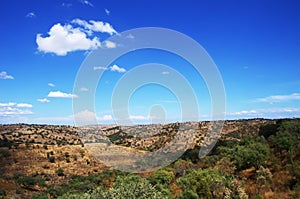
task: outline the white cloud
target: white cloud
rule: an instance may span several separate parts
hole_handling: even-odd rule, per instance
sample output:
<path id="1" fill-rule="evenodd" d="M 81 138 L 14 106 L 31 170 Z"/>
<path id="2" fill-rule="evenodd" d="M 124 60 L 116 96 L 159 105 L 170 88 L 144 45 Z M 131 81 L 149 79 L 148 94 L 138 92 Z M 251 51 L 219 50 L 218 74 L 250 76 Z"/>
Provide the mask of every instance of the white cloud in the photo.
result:
<path id="1" fill-rule="evenodd" d="M 93 7 L 95 6 L 89 1 L 87 0 L 79 0 L 79 2 L 85 5 L 87 5 Z"/>
<path id="2" fill-rule="evenodd" d="M 29 12 L 26 16 L 27 18 L 31 18 L 36 17 L 35 13 L 33 12 Z"/>
<path id="3" fill-rule="evenodd" d="M 100 121 L 112 121 L 113 119 L 114 118 L 110 115 L 104 115 L 104 116 L 99 118 Z"/>
<path id="4" fill-rule="evenodd" d="M 81 87 L 80 90 L 80 91 L 85 92 L 89 91 L 89 89 L 85 87 Z"/>
<path id="5" fill-rule="evenodd" d="M 49 103 L 51 101 L 46 98 L 42 98 L 44 99 L 38 99 L 36 100 L 42 103 Z"/>
<path id="6" fill-rule="evenodd" d="M 51 124 L 54 125 L 74 125 L 73 117 L 68 116 L 64 117 L 63 116 L 61 117 L 42 117 L 30 119 L 29 123 L 42 124 L 46 124 L 44 123 L 51 125 Z"/>
<path id="7" fill-rule="evenodd" d="M 94 65 L 93 70 L 107 70 L 108 68 L 104 66 L 95 66 Z"/>
<path id="8" fill-rule="evenodd" d="M 16 107 L 23 108 L 30 108 L 34 107 L 30 104 L 24 103 L 20 103 L 16 105 Z"/>
<path id="9" fill-rule="evenodd" d="M 95 37 L 91 39 L 87 37 L 86 33 L 81 30 L 78 28 L 74 28 L 70 25 L 65 25 L 63 26 L 59 23 L 51 27 L 50 31 L 48 33 L 49 37 L 42 37 L 41 34 L 37 34 L 36 38 L 36 42 L 38 46 L 38 50 L 45 53 L 55 53 L 56 55 L 63 56 L 67 54 L 69 52 L 81 50 L 86 50 L 95 49 L 99 47 L 101 45 L 99 39 Z"/>
<path id="10" fill-rule="evenodd" d="M 51 27 L 48 33 L 48 35 L 43 37 L 42 34 L 37 34 L 36 38 L 36 42 L 38 46 L 38 51 L 46 53 L 53 53 L 60 56 L 64 56 L 70 52 L 82 50 L 92 50 L 101 47 L 101 43 L 99 37 L 94 35 L 96 33 L 106 33 L 112 35 L 118 33 L 109 23 L 100 21 L 91 20 L 87 21 L 79 19 L 73 19 L 70 24 L 63 25 L 59 23 L 56 24 Z M 116 47 L 116 44 L 112 42 L 105 42 L 104 47 L 108 48 L 112 48 Z"/>
<path id="11" fill-rule="evenodd" d="M 72 4 L 70 3 L 65 3 L 64 1 L 61 5 L 64 7 L 68 8 L 72 6 Z"/>
<path id="12" fill-rule="evenodd" d="M 300 100 L 300 93 L 292 93 L 294 94 L 286 95 L 276 95 L 270 96 L 263 98 L 259 98 L 254 101 L 258 102 L 266 102 L 270 103 L 279 102 L 289 101 Z"/>
<path id="13" fill-rule="evenodd" d="M 93 125 L 97 124 L 97 121 L 98 119 L 95 113 L 92 111 L 86 109 L 73 115 L 73 117 L 75 120 L 76 125 L 82 126 L 83 125 L 89 125 L 93 124 Z"/>
<path id="14" fill-rule="evenodd" d="M 240 111 L 229 113 L 226 115 L 235 116 L 248 116 L 252 115 L 256 116 L 260 113 L 256 110 L 244 110 Z"/>
<path id="15" fill-rule="evenodd" d="M 9 107 L 14 106 L 17 104 L 13 102 L 8 102 L 10 103 L 0 103 L 0 107 Z"/>
<path id="16" fill-rule="evenodd" d="M 1 72 L 0 73 L 0 79 L 14 79 L 14 77 L 10 75 L 7 74 L 7 72 L 3 71 Z"/>
<path id="17" fill-rule="evenodd" d="M 88 34 L 93 34 L 91 33 L 96 32 L 107 33 L 111 35 L 116 34 L 117 34 L 117 32 L 109 23 L 100 21 L 89 20 L 88 22 L 84 20 L 78 19 L 79 18 L 72 20 L 72 23 L 80 26 L 83 27 Z"/>
<path id="18" fill-rule="evenodd" d="M 55 84 L 51 83 L 48 83 L 48 86 L 53 87 L 55 87 Z"/>
<path id="19" fill-rule="evenodd" d="M 109 70 L 113 72 L 117 72 L 122 73 L 126 72 L 126 69 L 124 68 L 119 67 L 118 65 L 114 64 L 114 65 L 109 67 L 101 66 L 95 66 L 94 65 L 93 70 Z"/>
<path id="20" fill-rule="evenodd" d="M 285 107 L 283 108 L 275 108 L 251 110 L 245 110 L 229 113 L 228 113 L 225 115 L 231 117 L 244 118 L 258 117 L 271 118 L 276 118 L 295 117 L 299 117 L 300 115 L 300 108 L 295 108 Z"/>
<path id="21" fill-rule="evenodd" d="M 107 15 L 110 15 L 110 11 L 107 9 L 104 10 Z"/>
<path id="22" fill-rule="evenodd" d="M 20 103 L 10 102 L 8 103 L 0 103 L 0 116 L 2 117 L 4 116 L 19 115 L 33 114 L 33 112 L 28 109 L 34 107 L 30 104 L 24 103 Z"/>
<path id="23" fill-rule="evenodd" d="M 51 91 L 50 93 L 49 91 L 48 97 L 57 98 L 77 98 L 78 96 L 74 94 L 64 93 L 60 91 Z"/>
<path id="24" fill-rule="evenodd" d="M 133 34 L 132 36 L 131 32 L 130 34 L 125 37 L 129 39 L 134 39 L 135 38 Z"/>
<path id="25" fill-rule="evenodd" d="M 164 71 L 160 74 L 165 75 L 167 75 L 171 73 L 168 71 Z"/>
<path id="26" fill-rule="evenodd" d="M 107 40 L 104 42 L 104 46 L 107 48 L 116 48 L 116 43 L 115 43 L 111 41 Z"/>
<path id="27" fill-rule="evenodd" d="M 127 72 L 126 71 L 126 69 L 124 68 L 119 67 L 118 65 L 114 64 L 114 65 L 110 67 L 110 70 L 114 72 L 115 71 L 121 73 Z"/>

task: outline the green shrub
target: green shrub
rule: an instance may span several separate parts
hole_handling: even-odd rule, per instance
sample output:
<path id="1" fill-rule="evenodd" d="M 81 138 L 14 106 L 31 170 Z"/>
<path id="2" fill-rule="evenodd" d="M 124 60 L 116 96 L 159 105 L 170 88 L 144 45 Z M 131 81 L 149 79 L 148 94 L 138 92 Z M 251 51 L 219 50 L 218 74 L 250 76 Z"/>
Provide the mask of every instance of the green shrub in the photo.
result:
<path id="1" fill-rule="evenodd" d="M 58 176 L 64 176 L 64 170 L 61 168 L 59 168 L 56 172 Z"/>
<path id="2" fill-rule="evenodd" d="M 179 194 L 176 198 L 177 199 L 197 199 L 199 198 L 197 194 L 191 190 L 185 190 Z"/>
<path id="3" fill-rule="evenodd" d="M 55 161 L 55 157 L 54 156 L 50 156 L 48 159 L 49 162 L 54 163 Z"/>

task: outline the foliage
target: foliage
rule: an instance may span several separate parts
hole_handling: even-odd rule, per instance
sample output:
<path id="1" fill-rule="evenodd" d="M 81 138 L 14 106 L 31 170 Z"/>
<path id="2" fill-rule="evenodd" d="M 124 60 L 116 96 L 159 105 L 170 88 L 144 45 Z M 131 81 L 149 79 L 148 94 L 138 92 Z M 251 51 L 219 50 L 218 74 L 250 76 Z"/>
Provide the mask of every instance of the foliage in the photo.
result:
<path id="1" fill-rule="evenodd" d="M 259 135 L 262 136 L 266 137 L 264 138 L 269 138 L 270 136 L 275 135 L 278 130 L 279 125 L 277 122 L 274 124 L 267 124 L 261 127 L 260 127 L 259 131 Z"/>
<path id="2" fill-rule="evenodd" d="M 177 180 L 177 183 L 182 189 L 187 191 L 190 190 L 188 193 L 182 193 L 185 194 L 195 195 L 191 193 L 196 193 L 198 197 L 213 198 L 218 198 L 218 196 L 223 194 L 225 187 L 225 177 L 221 175 L 219 171 L 214 169 L 203 169 L 205 170 L 200 170 L 198 171 L 192 170 L 186 175 L 182 177 Z M 179 197 L 183 197 L 183 194 L 182 196 Z"/>
<path id="3" fill-rule="evenodd" d="M 64 170 L 62 168 L 58 168 L 58 170 L 56 172 L 58 176 L 64 176 Z"/>
<path id="4" fill-rule="evenodd" d="M 46 193 L 42 192 L 34 194 L 33 194 L 31 198 L 32 199 L 48 199 L 48 197 Z"/>
<path id="5" fill-rule="evenodd" d="M 52 163 L 56 162 L 55 161 L 55 157 L 53 156 L 49 156 L 48 161 Z"/>
<path id="6" fill-rule="evenodd" d="M 173 165 L 173 166 L 175 173 L 176 176 L 183 176 L 186 172 L 187 170 L 191 168 L 193 164 L 192 163 L 190 160 L 184 160 L 180 158 L 180 159 L 177 160 Z"/>
<path id="7" fill-rule="evenodd" d="M 180 193 L 177 197 L 177 199 L 198 199 L 199 197 L 196 193 L 191 190 L 184 190 L 184 191 Z"/>
<path id="8" fill-rule="evenodd" d="M 149 179 L 151 183 L 155 185 L 157 184 L 168 185 L 170 184 L 171 180 L 173 180 L 175 176 L 174 176 L 173 172 L 161 169 L 160 170 L 156 170 L 150 177 Z"/>
<path id="9" fill-rule="evenodd" d="M 16 180 L 16 182 L 26 188 L 31 188 L 36 185 L 41 186 L 46 186 L 45 181 L 42 177 L 38 176 L 29 176 L 17 175 L 14 177 Z"/>
<path id="10" fill-rule="evenodd" d="M 265 165 L 265 163 L 269 154 L 270 154 L 270 150 L 269 146 L 264 139 L 265 138 L 260 137 L 256 138 L 252 136 L 246 136 L 241 140 L 239 144 L 232 148 L 222 147 L 224 148 L 221 147 L 220 151 L 222 152 L 224 157 L 230 157 L 233 161 L 237 169 L 237 170 L 241 170 L 249 168 L 253 166 L 257 168 L 261 165 Z"/>
<path id="11" fill-rule="evenodd" d="M 96 199 L 100 198 L 111 199 L 121 199 L 125 198 L 136 199 L 146 199 L 150 198 L 157 199 L 162 199 L 167 198 L 153 186 L 151 185 L 147 179 L 139 177 L 140 176 L 134 175 L 129 175 L 131 176 L 123 177 L 118 177 L 113 185 L 113 187 L 108 190 L 103 190 L 105 189 L 98 188 L 94 190 L 89 193 L 79 194 L 69 194 L 63 195 L 60 199 L 74 198 L 75 199 Z"/>
<path id="12" fill-rule="evenodd" d="M 269 169 L 262 166 L 261 165 L 257 171 L 256 169 L 257 177 L 257 183 L 260 185 L 264 185 L 268 183 L 269 182 L 271 182 L 272 178 L 272 174 Z"/>
<path id="13" fill-rule="evenodd" d="M 288 151 L 288 154 L 291 162 L 293 163 L 293 157 L 298 150 L 299 152 L 300 146 L 299 148 L 300 136 L 300 120 L 286 120 L 288 121 L 283 121 L 280 125 L 276 134 L 277 135 L 271 135 L 269 139 L 272 144 L 277 148 L 282 151 L 283 150 Z"/>

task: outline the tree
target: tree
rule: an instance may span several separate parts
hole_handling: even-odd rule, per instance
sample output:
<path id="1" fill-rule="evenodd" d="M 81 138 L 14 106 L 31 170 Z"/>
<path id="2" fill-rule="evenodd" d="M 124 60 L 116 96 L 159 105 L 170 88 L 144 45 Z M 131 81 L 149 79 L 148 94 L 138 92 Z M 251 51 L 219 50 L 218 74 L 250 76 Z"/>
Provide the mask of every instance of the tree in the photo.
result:
<path id="1" fill-rule="evenodd" d="M 197 199 L 199 198 L 197 194 L 191 190 L 185 190 L 179 194 L 176 198 L 177 199 Z"/>
<path id="2" fill-rule="evenodd" d="M 257 168 L 259 168 L 259 166 L 264 165 L 270 152 L 270 150 L 269 146 L 263 137 L 256 138 L 252 136 L 245 136 L 240 142 L 240 143 L 232 148 L 226 148 L 228 147 L 222 148 L 223 157 L 224 156 L 230 157 L 233 162 L 238 170 L 241 170 L 249 168 L 253 166 Z"/>
<path id="3" fill-rule="evenodd" d="M 182 193 L 180 197 L 182 197 L 188 194 L 192 197 L 191 198 L 195 196 L 196 195 L 192 193 L 196 193 L 199 198 L 220 198 L 223 193 L 225 189 L 225 177 L 221 175 L 219 171 L 214 169 L 203 169 L 205 170 L 200 170 L 198 171 L 192 170 L 186 175 L 182 177 L 177 180 L 177 184 L 183 189 L 185 193 Z"/>
<path id="4" fill-rule="evenodd" d="M 58 176 L 64 176 L 64 170 L 61 168 L 59 168 L 56 172 Z"/>
<path id="5" fill-rule="evenodd" d="M 299 151 L 300 131 L 300 120 L 289 120 L 287 121 L 283 121 L 280 125 L 278 129 L 278 132 L 274 135 L 270 136 L 269 140 L 272 142 L 275 147 L 282 151 L 282 150 L 286 150 L 288 153 L 291 162 L 293 165 L 293 157 L 297 151 Z"/>
<path id="6" fill-rule="evenodd" d="M 78 194 L 66 194 L 61 197 L 58 198 L 62 199 L 70 199 L 68 198 L 75 199 L 122 199 L 126 198 L 135 199 L 146 199 L 150 198 L 155 199 L 167 199 L 168 197 L 163 194 L 156 189 L 155 186 L 151 185 L 149 181 L 136 175 L 129 175 L 131 176 L 121 177 L 119 176 L 116 180 L 112 187 L 108 190 L 104 190 L 103 188 L 98 188 L 94 190 L 93 189 L 90 193 Z"/>
<path id="7" fill-rule="evenodd" d="M 174 176 L 173 172 L 161 169 L 160 170 L 156 170 L 150 177 L 149 179 L 152 184 L 157 185 L 155 184 L 169 185 L 172 179 L 174 179 L 175 176 Z"/>

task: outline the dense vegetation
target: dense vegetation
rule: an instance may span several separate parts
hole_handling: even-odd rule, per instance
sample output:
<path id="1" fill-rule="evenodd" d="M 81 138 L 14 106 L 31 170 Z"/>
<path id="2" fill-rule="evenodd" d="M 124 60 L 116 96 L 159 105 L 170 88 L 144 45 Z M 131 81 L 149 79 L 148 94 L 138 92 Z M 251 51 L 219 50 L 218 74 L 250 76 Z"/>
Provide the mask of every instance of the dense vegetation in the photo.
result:
<path id="1" fill-rule="evenodd" d="M 15 183 L 24 188 L 34 190 L 33 198 L 59 198 L 63 199 L 70 198 L 90 199 L 97 198 L 107 198 L 111 199 L 116 198 L 176 198 L 180 199 L 215 198 L 238 198 L 242 199 L 253 198 L 300 198 L 300 119 L 294 119 L 290 120 L 279 120 L 275 123 L 262 126 L 257 134 L 249 134 L 242 136 L 239 140 L 233 137 L 219 140 L 219 141 L 209 155 L 201 159 L 198 158 L 199 147 L 187 151 L 182 157 L 167 167 L 151 173 L 141 174 L 133 174 L 125 173 L 113 170 L 106 170 L 101 173 L 84 176 L 73 175 L 69 181 L 61 184 L 49 184 L 45 183 L 48 179 L 39 175 L 24 176 L 16 174 L 14 177 Z M 0 157 L 10 156 L 9 151 L 2 149 L 0 151 Z M 64 171 L 60 167 L 55 173 L 62 178 L 64 177 Z M 0 188 L 0 196 L 5 197 L 6 193 L 4 189 Z M 33 187 L 40 187 L 39 191 Z M 66 158 L 70 156 L 65 153 Z"/>

